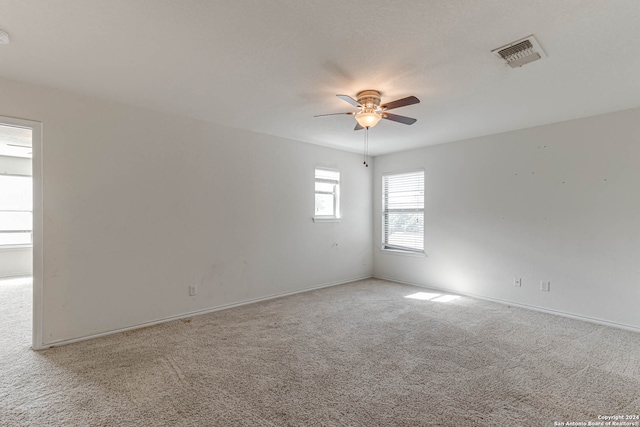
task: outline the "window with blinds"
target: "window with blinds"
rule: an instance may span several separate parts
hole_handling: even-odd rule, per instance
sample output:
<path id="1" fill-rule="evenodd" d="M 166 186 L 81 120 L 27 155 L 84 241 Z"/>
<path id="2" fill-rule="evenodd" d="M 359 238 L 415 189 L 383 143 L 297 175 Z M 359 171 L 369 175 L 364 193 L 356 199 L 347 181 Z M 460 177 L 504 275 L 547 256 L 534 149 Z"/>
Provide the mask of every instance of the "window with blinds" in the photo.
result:
<path id="1" fill-rule="evenodd" d="M 32 180 L 31 176 L 12 175 L 0 174 L 0 246 L 15 245 L 32 245 Z"/>
<path id="2" fill-rule="evenodd" d="M 397 174 L 386 174 L 382 176 L 382 208 L 383 240 L 382 245 L 383 249 L 423 253 L 424 249 L 424 170 Z"/>
<path id="3" fill-rule="evenodd" d="M 337 219 L 340 215 L 340 172 L 334 170 L 322 169 L 315 169 L 315 218 L 324 219 Z"/>

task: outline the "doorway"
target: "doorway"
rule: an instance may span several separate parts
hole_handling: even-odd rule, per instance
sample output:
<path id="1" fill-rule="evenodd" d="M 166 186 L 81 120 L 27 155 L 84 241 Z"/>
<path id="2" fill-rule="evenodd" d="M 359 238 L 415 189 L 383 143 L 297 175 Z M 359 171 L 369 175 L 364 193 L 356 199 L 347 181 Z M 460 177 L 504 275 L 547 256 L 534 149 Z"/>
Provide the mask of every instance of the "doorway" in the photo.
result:
<path id="1" fill-rule="evenodd" d="M 22 287 L 31 285 L 32 303 L 31 315 L 25 314 L 24 318 L 31 317 L 31 347 L 36 350 L 42 348 L 42 294 L 43 282 L 42 259 L 42 171 L 41 148 L 41 123 L 27 120 L 0 116 L 0 279 L 6 283 L 22 283 Z"/>

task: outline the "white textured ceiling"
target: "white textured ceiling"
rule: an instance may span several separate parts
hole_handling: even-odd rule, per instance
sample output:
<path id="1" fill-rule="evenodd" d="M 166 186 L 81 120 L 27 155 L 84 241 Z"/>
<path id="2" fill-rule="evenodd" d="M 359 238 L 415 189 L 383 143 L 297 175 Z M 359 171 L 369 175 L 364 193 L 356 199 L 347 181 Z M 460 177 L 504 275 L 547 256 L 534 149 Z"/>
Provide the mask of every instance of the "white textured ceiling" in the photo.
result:
<path id="1" fill-rule="evenodd" d="M 436 1 L 258 0 L 0 0 L 0 28 L 11 34 L 12 44 L 0 46 L 0 77 L 45 85 L 282 137 L 354 151 L 362 150 L 363 132 L 353 132 L 353 116 L 312 117 L 318 114 L 352 110 L 334 94 L 356 95 L 361 89 L 381 90 L 384 102 L 415 94 L 423 102 L 392 111 L 419 119 L 412 127 L 384 120 L 370 131 L 370 153 L 376 155 L 640 106 L 640 0 L 440 0 Z M 534 33 L 549 57 L 517 69 L 511 69 L 489 51 Z"/>

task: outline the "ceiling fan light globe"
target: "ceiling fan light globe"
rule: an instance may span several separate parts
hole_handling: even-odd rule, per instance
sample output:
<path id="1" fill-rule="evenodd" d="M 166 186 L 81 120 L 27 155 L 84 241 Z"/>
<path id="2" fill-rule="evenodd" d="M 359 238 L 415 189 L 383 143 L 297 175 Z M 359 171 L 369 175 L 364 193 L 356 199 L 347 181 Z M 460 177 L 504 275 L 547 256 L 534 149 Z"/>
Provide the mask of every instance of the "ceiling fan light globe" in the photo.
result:
<path id="1" fill-rule="evenodd" d="M 369 128 L 374 127 L 381 119 L 381 115 L 374 112 L 360 112 L 355 115 L 356 120 L 361 126 L 365 128 Z"/>

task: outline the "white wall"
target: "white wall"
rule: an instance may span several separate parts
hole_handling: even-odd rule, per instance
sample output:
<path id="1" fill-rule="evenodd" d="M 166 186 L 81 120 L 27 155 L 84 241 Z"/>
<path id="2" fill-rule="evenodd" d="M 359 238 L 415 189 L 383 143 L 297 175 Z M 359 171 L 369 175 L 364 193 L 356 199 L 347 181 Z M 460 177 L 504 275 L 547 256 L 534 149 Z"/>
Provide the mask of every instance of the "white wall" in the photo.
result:
<path id="1" fill-rule="evenodd" d="M 31 175 L 32 175 L 32 164 L 31 159 L 27 158 L 16 157 L 10 156 L 4 156 L 0 155 L 0 174 Z"/>
<path id="2" fill-rule="evenodd" d="M 370 276 L 372 272 L 371 207 L 371 168 L 363 168 L 358 154 L 262 135 L 20 83 L 0 79 L 0 114 L 43 122 L 44 264 L 43 320 L 45 345 L 128 327 L 206 309 Z M 341 170 L 342 218 L 341 223 L 314 223 L 314 165 Z M 188 285 L 198 284 L 199 295 L 188 297 Z"/>
<path id="3" fill-rule="evenodd" d="M 374 275 L 406 282 L 532 306 L 619 324 L 640 328 L 640 179 L 640 108 L 625 111 L 378 157 L 374 169 Z M 380 182 L 382 173 L 414 169 L 424 166 L 426 178 L 425 197 L 425 241 L 427 257 L 420 258 L 380 253 Z M 551 280 L 551 292 L 540 292 L 540 280 Z M 522 288 L 513 286 L 513 277 L 522 277 Z"/>
<path id="4" fill-rule="evenodd" d="M 32 261 L 32 247 L 0 247 L 0 278 L 20 276 L 30 276 L 33 270 Z"/>
<path id="5" fill-rule="evenodd" d="M 33 270 L 32 261 L 32 247 L 0 247 L 0 277 L 25 276 L 31 275 Z M 0 156 L 0 174 L 31 175 L 31 159 L 5 156 Z"/>

